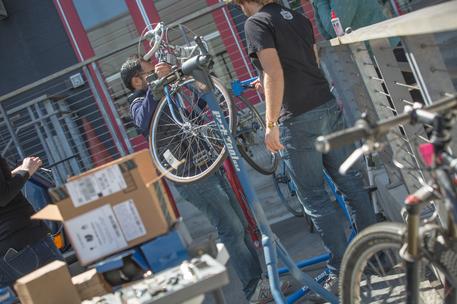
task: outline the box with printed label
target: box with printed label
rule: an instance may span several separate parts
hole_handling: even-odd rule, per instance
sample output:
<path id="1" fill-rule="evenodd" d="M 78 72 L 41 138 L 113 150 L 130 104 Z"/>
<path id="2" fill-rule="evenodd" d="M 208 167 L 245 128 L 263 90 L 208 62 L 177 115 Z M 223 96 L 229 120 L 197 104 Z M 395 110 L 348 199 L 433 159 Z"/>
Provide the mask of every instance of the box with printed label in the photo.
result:
<path id="1" fill-rule="evenodd" d="M 49 191 L 56 204 L 51 204 L 36 213 L 32 218 L 50 220 L 63 221 L 66 233 L 82 265 L 87 265 L 105 257 L 139 244 L 166 233 L 176 220 L 172 206 L 163 185 L 159 179 L 148 150 L 143 150 L 91 170 L 70 179 L 63 187 Z"/>

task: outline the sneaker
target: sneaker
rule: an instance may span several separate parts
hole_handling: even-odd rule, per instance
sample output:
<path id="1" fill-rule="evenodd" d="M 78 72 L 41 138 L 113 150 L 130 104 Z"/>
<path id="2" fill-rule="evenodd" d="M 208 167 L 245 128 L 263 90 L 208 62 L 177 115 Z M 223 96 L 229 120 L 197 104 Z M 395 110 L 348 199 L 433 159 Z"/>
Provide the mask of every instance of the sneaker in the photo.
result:
<path id="1" fill-rule="evenodd" d="M 259 280 L 259 281 L 253 294 L 249 300 L 249 303 L 254 304 L 265 304 L 270 302 L 274 300 L 273 299 L 272 293 L 270 287 L 268 278 L 263 278 Z M 284 294 L 288 291 L 291 286 L 290 282 L 285 280 L 283 282 L 281 279 L 281 292 Z"/>
<path id="2" fill-rule="evenodd" d="M 323 285 L 324 290 L 325 289 L 336 296 L 338 296 L 339 292 L 339 279 L 337 275 L 333 273 L 330 273 L 325 281 Z M 326 303 L 326 300 L 320 296 L 320 295 L 314 292 L 312 292 L 305 298 L 313 303 Z"/>
<path id="3" fill-rule="evenodd" d="M 339 295 L 339 279 L 337 275 L 333 273 L 330 273 L 327 278 L 323 286 L 324 289 L 337 296 Z"/>

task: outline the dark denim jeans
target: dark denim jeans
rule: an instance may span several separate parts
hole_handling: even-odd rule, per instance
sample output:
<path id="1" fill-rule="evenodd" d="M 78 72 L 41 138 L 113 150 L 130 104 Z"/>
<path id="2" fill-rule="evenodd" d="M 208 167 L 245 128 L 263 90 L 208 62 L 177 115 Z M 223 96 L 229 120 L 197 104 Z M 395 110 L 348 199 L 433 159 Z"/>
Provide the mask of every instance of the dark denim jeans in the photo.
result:
<path id="1" fill-rule="evenodd" d="M 347 243 L 345 235 L 345 218 L 340 218 L 324 185 L 323 169 L 325 168 L 335 183 L 346 196 L 349 204 L 356 214 L 356 221 L 359 231 L 370 225 L 375 223 L 375 217 L 368 193 L 364 188 L 363 178 L 359 169 L 352 169 L 344 176 L 340 175 L 338 171 L 339 167 L 355 148 L 352 144 L 332 151 L 326 154 L 322 154 L 315 149 L 314 142 L 318 136 L 328 134 L 345 128 L 343 115 L 334 99 L 310 111 L 284 121 L 281 128 L 281 139 L 286 149 L 285 154 L 287 155 L 292 177 L 297 186 L 297 192 L 306 212 L 310 215 L 317 230 L 320 234 L 325 245 L 332 255 L 329 265 L 331 269 L 338 272 Z"/>
<path id="2" fill-rule="evenodd" d="M 13 285 L 16 280 L 25 275 L 55 260 L 64 260 L 60 252 L 55 246 L 51 238 L 47 237 L 26 247 L 21 250 L 17 251 L 13 249 L 3 257 L 0 257 L 0 287 L 10 286 Z"/>
<path id="3" fill-rule="evenodd" d="M 199 209 L 202 213 L 206 215 L 212 225 L 216 227 L 221 240 L 225 245 L 229 253 L 232 264 L 243 286 L 243 290 L 248 300 L 255 290 L 257 283 L 261 277 L 262 272 L 257 253 L 248 233 L 246 232 L 247 224 L 241 209 L 233 192 L 228 182 L 220 173 L 216 173 L 202 180 L 189 184 L 174 184 L 182 197 Z"/>

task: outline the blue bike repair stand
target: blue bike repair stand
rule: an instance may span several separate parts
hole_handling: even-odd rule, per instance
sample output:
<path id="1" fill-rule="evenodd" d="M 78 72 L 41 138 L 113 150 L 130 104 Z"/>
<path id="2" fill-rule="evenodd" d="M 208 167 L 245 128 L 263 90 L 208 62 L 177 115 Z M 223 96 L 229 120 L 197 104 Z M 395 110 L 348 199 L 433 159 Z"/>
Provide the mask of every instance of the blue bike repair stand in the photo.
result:
<path id="1" fill-rule="evenodd" d="M 337 297 L 325 289 L 311 277 L 299 269 L 279 240 L 272 231 L 262 207 L 249 180 L 246 168 L 238 149 L 235 140 L 228 127 L 228 124 L 222 111 L 213 93 L 214 86 L 207 70 L 207 64 L 210 60 L 209 56 L 199 55 L 190 59 L 183 64 L 182 70 L 185 75 L 191 75 L 198 81 L 206 85 L 205 100 L 210 108 L 217 127 L 223 139 L 230 158 L 247 199 L 251 211 L 259 227 L 262 237 L 262 242 L 267 270 L 272 294 L 276 303 L 281 304 L 289 303 L 288 299 L 285 299 L 281 292 L 278 268 L 278 257 L 284 264 L 291 274 L 302 286 L 306 286 L 326 300 L 333 304 L 339 303 Z M 290 299 L 294 301 L 297 299 Z"/>
<path id="2" fill-rule="evenodd" d="M 347 208 L 344 196 L 339 190 L 336 185 L 326 171 L 324 169 L 324 178 L 335 198 L 338 205 L 342 210 L 348 222 L 351 229 L 351 232 L 348 238 L 349 243 L 356 235 L 357 231 L 351 215 Z M 237 97 L 243 95 L 247 88 L 252 87 L 252 83 L 258 79 L 258 77 L 254 77 L 242 81 L 238 80 L 232 81 L 231 86 L 232 94 Z M 324 254 L 300 261 L 296 263 L 296 264 L 299 269 L 324 262 L 330 259 L 330 253 L 324 253 Z M 293 303 L 311 291 L 306 285 L 292 294 L 287 299 L 288 303 Z M 327 269 L 315 277 L 315 281 L 320 283 L 325 280 L 329 273 L 329 269 Z M 281 275 L 289 272 L 289 268 L 286 267 L 278 269 L 278 274 Z M 285 163 L 284 165 L 288 166 L 288 161 L 282 157 L 284 157 L 280 152 L 280 155 Z"/>

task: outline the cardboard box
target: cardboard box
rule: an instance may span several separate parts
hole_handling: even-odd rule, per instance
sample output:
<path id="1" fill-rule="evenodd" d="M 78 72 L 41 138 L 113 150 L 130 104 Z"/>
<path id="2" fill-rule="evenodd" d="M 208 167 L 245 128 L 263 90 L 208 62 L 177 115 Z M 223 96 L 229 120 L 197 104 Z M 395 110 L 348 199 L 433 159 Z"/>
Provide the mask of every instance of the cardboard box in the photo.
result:
<path id="1" fill-rule="evenodd" d="M 97 272 L 96 269 L 91 269 L 72 278 L 72 282 L 76 289 L 82 301 L 91 299 L 94 297 L 101 296 L 108 293 L 112 292 L 111 286 L 104 280 L 103 275 Z"/>
<path id="2" fill-rule="evenodd" d="M 22 304 L 80 304 L 81 300 L 75 288 L 72 283 L 70 274 L 67 267 L 66 263 L 59 261 L 55 261 L 17 280 L 14 287 Z"/>
<path id="3" fill-rule="evenodd" d="M 35 219 L 63 221 L 65 230 L 80 262 L 84 266 L 110 255 L 147 241 L 157 236 L 167 233 L 170 227 L 176 220 L 171 204 L 161 181 L 156 182 L 157 174 L 148 150 L 143 150 L 86 172 L 76 177 L 72 177 L 65 186 L 51 191 L 52 197 L 59 201 L 55 204 L 50 204 L 31 217 Z"/>

